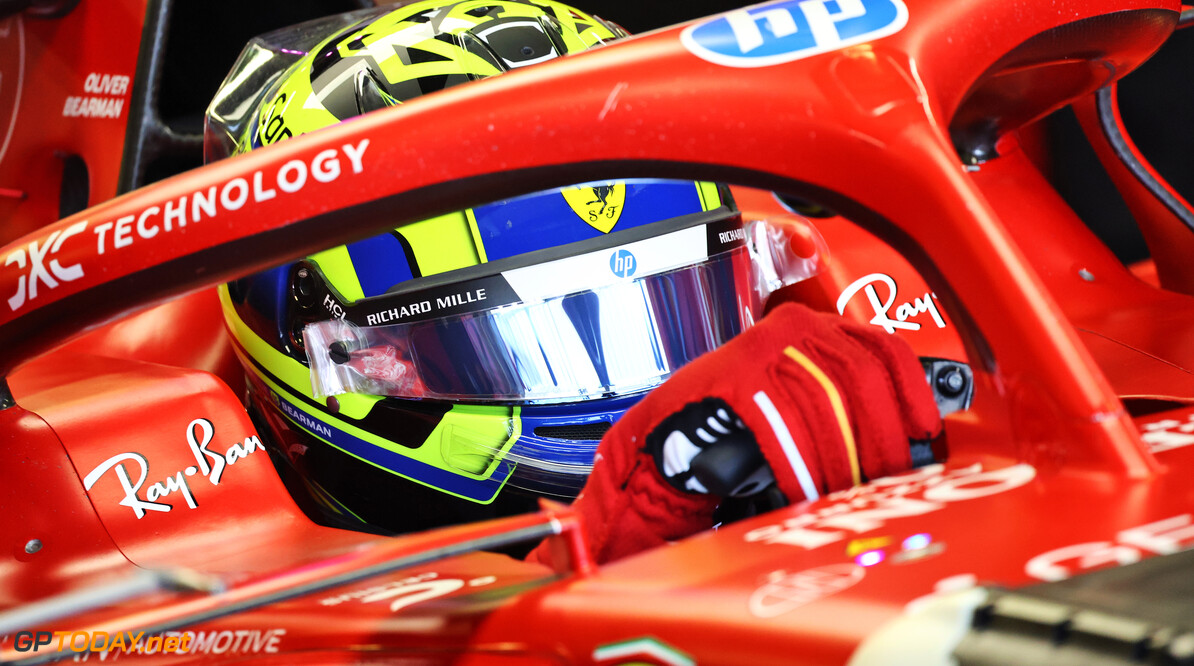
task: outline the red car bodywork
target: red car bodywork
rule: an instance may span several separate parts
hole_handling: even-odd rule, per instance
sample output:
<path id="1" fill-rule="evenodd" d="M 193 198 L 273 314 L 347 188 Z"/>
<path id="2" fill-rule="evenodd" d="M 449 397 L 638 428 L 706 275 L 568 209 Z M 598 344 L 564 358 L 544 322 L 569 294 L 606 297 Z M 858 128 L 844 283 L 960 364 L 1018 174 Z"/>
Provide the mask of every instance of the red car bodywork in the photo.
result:
<path id="1" fill-rule="evenodd" d="M 1093 91 L 1145 61 L 1174 30 L 1182 5 L 1152 0 L 907 0 L 907 26 L 879 40 L 769 66 L 742 69 L 708 62 L 685 47 L 680 26 L 426 98 L 192 171 L 113 199 L 123 128 L 117 119 L 72 119 L 50 134 L 21 130 L 33 118 L 62 115 L 66 96 L 87 94 L 91 73 L 134 76 L 144 11 L 127 0 L 104 6 L 87 2 L 56 23 L 9 17 L 0 53 L 20 34 L 25 85 L 0 169 L 5 264 L 0 271 L 0 364 L 16 403 L 0 412 L 6 464 L 0 467 L 0 526 L 9 554 L 0 567 L 0 607 L 17 609 L 42 599 L 123 581 L 143 569 L 182 569 L 222 582 L 224 592 L 153 592 L 26 628 L 49 631 L 154 629 L 190 632 L 198 641 L 186 655 L 119 655 L 163 662 L 254 659 L 269 663 L 863 663 L 881 653 L 902 664 L 889 636 L 917 599 L 974 584 L 1016 587 L 1184 549 L 1194 542 L 1194 433 L 1194 368 L 1191 233 L 1122 166 L 1098 130 Z M 805 195 L 845 215 L 814 222 L 831 247 L 829 271 L 799 289 L 805 301 L 830 310 L 841 304 L 849 317 L 898 328 L 922 355 L 966 360 L 975 371 L 974 403 L 946 420 L 942 464 L 750 519 L 598 568 L 587 560 L 582 534 L 566 509 L 394 539 L 315 526 L 293 505 L 237 396 L 242 380 L 211 288 L 218 283 L 393 226 L 506 195 L 587 180 L 644 175 L 712 179 Z M 1017 130 L 1072 102 L 1150 241 L 1160 288 L 1131 273 L 1086 229 L 1017 144 Z M 54 223 L 56 151 L 79 154 L 93 167 L 90 208 Z M 476 550 L 500 540 L 547 536 L 561 542 L 557 571 Z M 978 128 L 988 132 L 999 155 L 967 167 L 954 146 Z M 742 208 L 772 215 L 778 206 L 758 189 L 739 194 Z M 9 635 L 0 644 L 0 659 L 29 658 Z M 82 25 L 109 27 L 103 43 Z M 177 297 L 117 323 L 105 322 Z"/>

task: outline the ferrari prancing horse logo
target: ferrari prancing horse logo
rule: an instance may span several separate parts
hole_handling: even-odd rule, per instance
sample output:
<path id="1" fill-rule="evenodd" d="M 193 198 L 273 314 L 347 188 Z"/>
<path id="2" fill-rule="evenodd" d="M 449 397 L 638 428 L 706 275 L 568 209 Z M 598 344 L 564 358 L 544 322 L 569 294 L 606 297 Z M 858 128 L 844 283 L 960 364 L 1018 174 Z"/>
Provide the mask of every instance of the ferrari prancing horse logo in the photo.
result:
<path id="1" fill-rule="evenodd" d="M 566 187 L 561 191 L 570 208 L 586 223 L 603 233 L 609 233 L 619 220 L 625 204 L 626 188 L 623 182 L 612 182 L 599 185 Z"/>

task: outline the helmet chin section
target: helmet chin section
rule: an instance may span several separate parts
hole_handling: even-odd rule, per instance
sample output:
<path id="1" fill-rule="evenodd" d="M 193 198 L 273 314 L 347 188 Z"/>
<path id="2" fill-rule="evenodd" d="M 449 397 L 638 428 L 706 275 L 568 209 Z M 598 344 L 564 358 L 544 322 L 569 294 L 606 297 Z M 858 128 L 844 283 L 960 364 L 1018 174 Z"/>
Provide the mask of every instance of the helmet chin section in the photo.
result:
<path id="1" fill-rule="evenodd" d="M 250 376 L 250 409 L 264 425 L 264 441 L 286 486 L 301 508 L 317 523 L 335 527 L 392 534 L 426 530 L 448 525 L 502 517 L 537 510 L 536 496 L 513 488 L 505 489 L 488 503 L 479 503 L 407 479 L 354 455 L 347 454 L 288 417 L 271 398 L 262 398 L 271 391 L 260 379 Z M 412 421 L 424 420 L 425 414 L 408 414 Z"/>

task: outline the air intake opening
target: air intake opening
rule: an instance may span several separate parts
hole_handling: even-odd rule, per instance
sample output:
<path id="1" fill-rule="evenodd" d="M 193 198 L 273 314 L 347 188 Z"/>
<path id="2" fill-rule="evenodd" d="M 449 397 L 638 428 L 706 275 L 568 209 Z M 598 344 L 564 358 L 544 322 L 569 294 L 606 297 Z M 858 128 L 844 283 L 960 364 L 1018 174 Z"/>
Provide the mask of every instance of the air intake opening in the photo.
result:
<path id="1" fill-rule="evenodd" d="M 535 436 L 551 439 L 556 439 L 580 441 L 599 441 L 612 426 L 611 422 L 602 422 L 557 426 L 544 426 L 534 428 Z"/>

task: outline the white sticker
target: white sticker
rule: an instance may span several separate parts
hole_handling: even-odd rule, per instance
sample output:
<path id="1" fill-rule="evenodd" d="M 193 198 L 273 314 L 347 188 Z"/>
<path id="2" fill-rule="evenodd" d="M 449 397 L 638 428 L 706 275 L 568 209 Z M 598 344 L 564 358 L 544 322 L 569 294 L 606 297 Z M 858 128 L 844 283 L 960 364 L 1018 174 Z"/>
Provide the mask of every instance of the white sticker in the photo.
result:
<path id="1" fill-rule="evenodd" d="M 418 575 L 322 599 L 319 603 L 324 606 L 337 606 L 349 601 L 358 600 L 363 603 L 389 602 L 389 609 L 393 612 L 467 588 L 485 587 L 496 582 L 497 578 L 491 575 L 477 577 L 466 580 L 458 578 L 440 578 L 436 572 L 427 572 Z"/>
<path id="2" fill-rule="evenodd" d="M 813 510 L 774 524 L 752 530 L 745 535 L 746 541 L 794 546 L 810 550 L 841 541 L 848 537 L 882 528 L 891 520 L 928 514 L 943 509 L 947 504 L 1003 493 L 1025 485 L 1035 477 L 1035 469 L 1025 463 L 988 471 L 977 464 L 947 472 L 941 464 L 929 465 L 913 473 L 883 478 L 826 496 L 828 503 L 819 502 Z"/>
<path id="3" fill-rule="evenodd" d="M 854 586 L 866 576 L 865 568 L 852 563 L 841 563 L 817 567 L 792 574 L 782 570 L 772 571 L 767 577 L 767 581 L 753 592 L 749 600 L 749 611 L 756 617 L 767 619 L 776 617 Z"/>
<path id="4" fill-rule="evenodd" d="M 927 292 L 911 301 L 896 304 L 898 290 L 895 280 L 888 275 L 881 273 L 873 273 L 862 277 L 850 284 L 840 295 L 836 303 L 839 314 L 843 314 L 848 304 L 860 291 L 864 293 L 874 314 L 869 323 L 882 327 L 887 333 L 894 333 L 897 329 L 913 331 L 921 330 L 922 323 L 910 320 L 927 313 L 938 328 L 945 328 L 946 324 L 937 306 L 935 293 Z M 880 299 L 876 284 L 885 286 L 886 299 Z M 894 320 L 891 315 L 894 306 Z"/>
<path id="5" fill-rule="evenodd" d="M 237 177 L 223 183 L 182 195 L 176 199 L 149 206 L 135 213 L 95 225 L 92 230 L 96 240 L 96 254 L 103 255 L 110 250 L 120 250 L 139 242 L 184 229 L 187 225 L 218 217 L 221 211 L 237 211 L 250 202 L 259 203 L 278 197 L 279 193 L 290 194 L 299 192 L 311 182 L 328 183 L 337 179 L 344 171 L 345 165 L 354 175 L 363 172 L 363 156 L 369 144 L 369 139 L 364 139 L 355 145 L 345 144 L 338 149 L 318 152 L 309 163 L 297 160 L 288 161 L 272 174 L 257 171 L 249 178 Z"/>
<path id="6" fill-rule="evenodd" d="M 1144 424 L 1140 427 L 1142 431 L 1141 438 L 1149 446 L 1151 451 L 1155 453 L 1188 446 L 1194 443 L 1194 413 L 1191 413 L 1184 421 L 1168 418 Z"/>
<path id="7" fill-rule="evenodd" d="M 278 653 L 281 638 L 288 632 L 284 627 L 265 630 L 227 630 L 200 632 L 187 631 L 177 635 L 186 640 L 189 649 L 179 654 L 241 654 Z"/>
<path id="8" fill-rule="evenodd" d="M 71 225 L 64 230 L 56 230 L 43 240 L 36 240 L 10 253 L 5 260 L 5 266 L 13 265 L 21 272 L 18 278 L 16 292 L 6 299 L 12 312 L 20 309 L 26 302 L 36 299 L 39 294 L 39 285 L 47 289 L 56 289 L 60 282 L 68 282 L 76 280 L 84 275 L 83 267 L 78 263 L 62 266 L 56 256 L 67 240 L 85 230 L 88 224 L 86 220 Z"/>
<path id="9" fill-rule="evenodd" d="M 62 117 L 78 117 L 115 119 L 122 118 L 126 96 L 129 92 L 131 78 L 127 75 L 92 72 L 85 77 L 83 89 L 84 95 L 74 95 L 66 97 L 63 107 Z"/>
<path id="10" fill-rule="evenodd" d="M 1045 581 L 1059 581 L 1082 572 L 1110 565 L 1127 565 L 1141 560 L 1146 553 L 1158 555 L 1169 555 L 1194 546 L 1194 520 L 1190 514 L 1183 514 L 1120 531 L 1114 541 L 1104 540 L 1079 543 L 1048 551 L 1029 560 L 1025 566 L 1025 572 L 1031 577 Z"/>
<path id="11" fill-rule="evenodd" d="M 119 504 L 130 508 L 139 520 L 149 511 L 170 512 L 175 505 L 161 500 L 170 495 L 179 494 L 189 509 L 196 509 L 198 504 L 188 478 L 199 474 L 213 485 L 219 485 L 227 468 L 265 448 L 257 436 L 244 437 L 243 442 L 232 443 L 223 453 L 212 451 L 209 447 L 214 437 L 214 427 L 208 419 L 200 418 L 192 421 L 186 430 L 186 442 L 196 464 L 174 472 L 146 486 L 151 465 L 145 455 L 135 452 L 120 453 L 112 456 L 91 470 L 84 478 L 85 489 L 89 491 L 110 470 L 116 477 L 124 494 Z M 132 481 L 128 467 L 130 463 L 134 465 L 136 481 Z"/>

